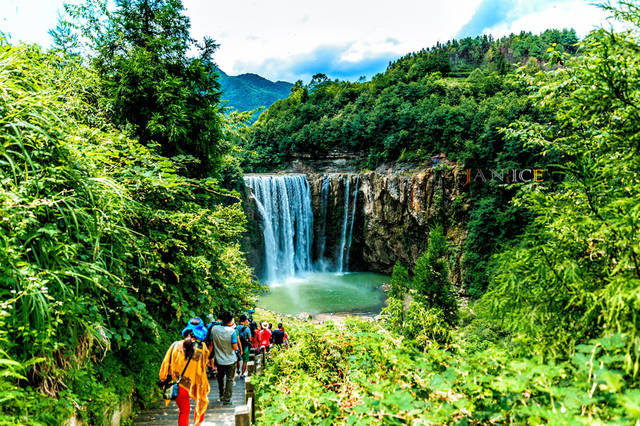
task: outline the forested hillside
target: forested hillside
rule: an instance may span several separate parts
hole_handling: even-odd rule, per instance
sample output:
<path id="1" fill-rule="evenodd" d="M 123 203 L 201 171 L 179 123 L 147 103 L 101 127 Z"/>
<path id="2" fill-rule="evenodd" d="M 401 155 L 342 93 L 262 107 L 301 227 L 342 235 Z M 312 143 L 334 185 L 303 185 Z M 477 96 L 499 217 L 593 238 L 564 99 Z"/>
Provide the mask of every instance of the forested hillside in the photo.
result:
<path id="1" fill-rule="evenodd" d="M 238 111 L 247 111 L 254 110 L 261 107 L 267 108 L 276 101 L 287 97 L 293 84 L 283 81 L 273 82 L 256 74 L 242 74 L 235 76 L 230 76 L 218 69 L 220 88 L 223 99 L 228 101 L 227 107 L 231 108 Z"/>
<path id="2" fill-rule="evenodd" d="M 251 130 L 247 147 L 259 155 L 248 164 L 251 169 L 262 170 L 281 166 L 298 153 L 320 157 L 331 151 L 356 152 L 366 154 L 367 160 L 363 167 L 374 168 L 384 161 L 425 159 L 444 150 L 451 160 L 471 161 L 492 168 L 504 155 L 506 161 L 527 158 L 529 154 L 519 147 L 505 147 L 497 129 L 506 126 L 519 117 L 534 113 L 525 97 L 530 89 L 514 76 L 518 62 L 526 65 L 522 72 L 532 74 L 552 66 L 547 49 L 552 48 L 557 52 L 577 53 L 577 38 L 573 30 L 549 30 L 538 36 L 524 33 L 495 40 L 488 36 L 453 41 L 403 57 L 390 65 L 386 71 L 365 82 L 330 81 L 324 74 L 317 74 L 308 85 L 297 83 L 288 98 L 277 102 L 265 112 Z"/>

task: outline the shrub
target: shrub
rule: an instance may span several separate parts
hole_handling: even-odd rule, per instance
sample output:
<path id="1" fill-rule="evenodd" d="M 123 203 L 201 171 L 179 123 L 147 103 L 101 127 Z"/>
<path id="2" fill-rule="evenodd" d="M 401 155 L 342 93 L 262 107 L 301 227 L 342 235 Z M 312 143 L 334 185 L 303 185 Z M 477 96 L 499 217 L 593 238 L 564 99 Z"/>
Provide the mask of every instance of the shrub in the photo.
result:
<path id="1" fill-rule="evenodd" d="M 438 225 L 432 229 L 429 235 L 429 244 L 427 250 L 416 262 L 413 280 L 413 287 L 417 293 L 417 298 L 421 300 L 430 308 L 436 308 L 442 311 L 442 317 L 447 323 L 451 324 L 455 323 L 457 316 L 457 302 L 453 294 L 446 257 L 447 253 L 446 240 L 442 230 L 442 227 Z"/>

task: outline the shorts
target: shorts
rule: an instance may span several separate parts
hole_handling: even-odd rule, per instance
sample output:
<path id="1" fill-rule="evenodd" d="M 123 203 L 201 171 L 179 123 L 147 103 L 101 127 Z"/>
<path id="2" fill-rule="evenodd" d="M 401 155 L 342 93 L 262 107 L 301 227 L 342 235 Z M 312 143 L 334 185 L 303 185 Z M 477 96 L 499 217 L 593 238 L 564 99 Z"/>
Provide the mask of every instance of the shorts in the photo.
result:
<path id="1" fill-rule="evenodd" d="M 243 350 L 242 357 L 242 359 L 244 363 L 248 363 L 250 359 L 250 353 L 249 349 L 245 349 L 247 350 Z"/>

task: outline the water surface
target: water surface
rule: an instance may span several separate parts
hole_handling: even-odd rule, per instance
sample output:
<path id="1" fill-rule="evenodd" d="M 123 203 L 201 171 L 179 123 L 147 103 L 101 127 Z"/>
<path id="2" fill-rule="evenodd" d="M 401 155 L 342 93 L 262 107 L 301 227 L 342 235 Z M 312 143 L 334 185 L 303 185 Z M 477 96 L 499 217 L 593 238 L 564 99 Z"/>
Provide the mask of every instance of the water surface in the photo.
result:
<path id="1" fill-rule="evenodd" d="M 258 306 L 275 312 L 286 314 L 296 314 L 302 312 L 307 312 L 313 314 L 335 312 L 379 312 L 384 304 L 385 295 L 381 288 L 381 284 L 389 281 L 389 276 L 367 272 L 354 272 L 352 273 L 311 273 L 269 284 L 270 291 L 258 299 Z"/>

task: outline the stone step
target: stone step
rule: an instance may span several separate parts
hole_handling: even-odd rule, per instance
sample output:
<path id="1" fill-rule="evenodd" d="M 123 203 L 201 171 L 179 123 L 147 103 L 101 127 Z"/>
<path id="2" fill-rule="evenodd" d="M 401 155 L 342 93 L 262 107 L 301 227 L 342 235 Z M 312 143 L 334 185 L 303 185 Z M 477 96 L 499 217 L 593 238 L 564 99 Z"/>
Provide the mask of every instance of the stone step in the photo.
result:
<path id="1" fill-rule="evenodd" d="M 208 396 L 209 402 L 202 425 L 235 425 L 235 408 L 245 404 L 245 380 L 239 377 L 237 377 L 234 383 L 231 406 L 223 406 L 219 399 L 217 380 L 211 377 L 209 380 L 211 390 Z M 148 410 L 141 413 L 134 419 L 133 425 L 176 425 L 179 411 L 175 402 L 171 401 L 168 406 L 164 407 L 164 401 L 161 400 Z M 190 425 L 193 421 L 194 403 L 191 400 Z"/>

